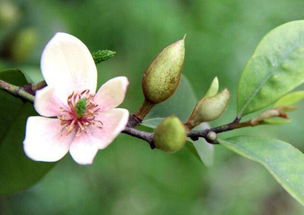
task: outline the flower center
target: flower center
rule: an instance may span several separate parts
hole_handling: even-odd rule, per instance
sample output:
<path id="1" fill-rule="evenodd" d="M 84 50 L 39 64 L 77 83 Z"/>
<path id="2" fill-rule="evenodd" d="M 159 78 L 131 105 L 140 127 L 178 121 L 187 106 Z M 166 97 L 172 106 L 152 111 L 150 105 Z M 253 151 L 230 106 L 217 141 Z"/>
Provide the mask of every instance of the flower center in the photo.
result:
<path id="1" fill-rule="evenodd" d="M 83 99 L 79 99 L 75 106 L 76 113 L 78 118 L 81 118 L 85 114 L 87 106 L 87 102 L 86 98 L 81 98 Z"/>
<path id="2" fill-rule="evenodd" d="M 88 129 L 93 126 L 93 127 L 102 128 L 103 123 L 99 120 L 95 119 L 100 109 L 94 101 L 94 95 L 90 93 L 89 89 L 78 93 L 73 92 L 68 98 L 67 101 L 68 107 L 60 107 L 61 111 L 58 117 L 62 126 L 62 130 L 61 131 L 63 135 L 67 135 L 74 131 L 75 131 L 76 135 L 80 135 L 82 133 L 87 133 Z"/>

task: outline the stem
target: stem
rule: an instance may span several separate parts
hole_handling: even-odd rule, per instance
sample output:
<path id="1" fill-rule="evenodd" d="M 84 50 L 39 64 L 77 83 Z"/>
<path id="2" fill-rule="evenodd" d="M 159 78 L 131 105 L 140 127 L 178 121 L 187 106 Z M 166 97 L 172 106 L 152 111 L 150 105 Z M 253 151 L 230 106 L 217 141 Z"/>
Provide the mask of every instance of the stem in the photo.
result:
<path id="1" fill-rule="evenodd" d="M 152 103 L 146 100 L 144 100 L 144 102 L 138 111 L 134 114 L 130 115 L 129 120 L 127 126 L 131 128 L 133 128 L 140 124 L 144 118 L 151 110 L 154 106 L 155 104 Z"/>
<path id="2" fill-rule="evenodd" d="M 203 138 L 207 140 L 209 143 L 214 144 L 218 144 L 215 140 L 210 140 L 208 136 L 209 132 L 220 133 L 236 129 L 247 127 L 261 125 L 258 123 L 252 123 L 252 119 L 244 122 L 239 122 L 241 118 L 236 118 L 234 121 L 225 125 L 219 126 L 214 128 L 206 129 L 199 131 L 188 131 L 187 136 L 194 140 L 198 140 L 199 138 Z M 154 133 L 141 131 L 133 128 L 126 127 L 126 128 L 121 132 L 129 135 L 146 141 L 150 144 L 151 148 L 153 148 L 154 147 L 153 143 L 153 139 Z"/>
<path id="3" fill-rule="evenodd" d="M 9 93 L 20 98 L 24 99 L 33 103 L 34 101 L 34 96 L 26 91 L 23 87 L 19 87 L 12 84 L 6 82 L 2 80 L 0 80 L 0 88 L 5 90 Z"/>
<path id="4" fill-rule="evenodd" d="M 215 141 L 209 139 L 209 135 L 208 135 L 210 132 L 219 133 L 241 128 L 260 125 L 260 123 L 252 122 L 254 121 L 250 120 L 244 122 L 240 122 L 240 118 L 238 116 L 234 121 L 225 125 L 219 126 L 214 128 L 206 129 L 199 131 L 188 131 L 187 136 L 194 140 L 198 140 L 199 138 L 203 138 L 207 141 L 212 144 L 219 144 Z M 133 128 L 126 127 L 122 133 L 124 133 L 143 140 L 147 141 L 150 145 L 152 148 L 154 133 L 141 131 Z"/>
<path id="5" fill-rule="evenodd" d="M 202 137 L 212 144 L 217 144 L 217 142 L 212 141 L 214 140 L 209 140 L 208 135 L 210 132 L 214 132 L 216 134 L 226 132 L 232 130 L 248 127 L 252 127 L 257 126 L 263 124 L 263 120 L 267 118 L 262 118 L 258 120 L 257 119 L 259 118 L 255 118 L 244 122 L 240 122 L 241 117 L 236 117 L 236 119 L 232 122 L 225 125 L 220 126 L 213 128 L 203 130 L 199 131 L 192 131 L 188 132 L 187 136 L 194 140 L 196 140 L 201 137 Z M 281 117 L 286 118 L 285 114 L 284 116 L 276 115 L 279 117 Z M 270 116 L 269 118 L 272 117 L 274 116 Z"/>
<path id="6" fill-rule="evenodd" d="M 271 109 L 266 111 L 260 115 L 250 120 L 244 122 L 240 122 L 241 118 L 238 116 L 230 123 L 213 128 L 201 130 L 202 131 L 193 131 L 195 130 L 188 131 L 187 136 L 194 140 L 198 140 L 199 138 L 203 138 L 207 141 L 212 144 L 217 144 L 216 138 L 209 139 L 215 135 L 208 135 L 212 133 L 211 132 L 216 134 L 240 128 L 257 126 L 263 124 L 263 120 L 269 118 L 274 117 L 278 117 L 287 118 L 287 114 L 284 112 L 284 108 L 289 108 L 287 107 L 280 107 L 275 109 Z M 134 127 L 141 123 L 143 119 L 149 112 L 153 108 L 154 104 L 145 100 L 139 111 L 132 115 L 130 115 L 128 123 L 126 128 L 121 132 L 128 135 L 147 141 L 150 145 L 152 149 L 155 148 L 153 141 L 154 133 L 150 132 L 147 132 L 135 129 Z M 24 99 L 33 103 L 35 90 L 45 87 L 45 82 L 43 81 L 35 85 L 26 85 L 22 87 L 19 87 L 1 80 L 0 81 L 0 89 L 3 89 L 15 96 Z"/>
<path id="7" fill-rule="evenodd" d="M 143 120 L 144 118 L 150 111 L 154 106 L 155 104 L 152 103 L 146 100 L 144 100 L 144 102 L 140 108 L 134 115 L 140 119 Z"/>
<path id="8" fill-rule="evenodd" d="M 133 128 L 127 127 L 121 132 L 127 134 L 134 137 L 147 141 L 150 145 L 150 146 L 152 149 L 156 147 L 154 145 L 153 142 L 153 138 L 154 134 L 150 132 L 141 131 Z"/>
<path id="9" fill-rule="evenodd" d="M 37 83 L 32 85 L 32 91 L 34 92 L 43 88 L 48 85 L 46 83 L 45 81 L 41 81 Z"/>

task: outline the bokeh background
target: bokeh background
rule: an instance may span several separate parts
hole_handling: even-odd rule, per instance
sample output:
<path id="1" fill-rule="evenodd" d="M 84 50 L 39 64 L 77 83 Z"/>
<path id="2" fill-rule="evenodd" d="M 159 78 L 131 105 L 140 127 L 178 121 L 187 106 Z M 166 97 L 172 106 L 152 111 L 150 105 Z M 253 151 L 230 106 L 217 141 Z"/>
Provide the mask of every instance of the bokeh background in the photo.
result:
<path id="1" fill-rule="evenodd" d="M 143 98 L 140 88 L 142 73 L 153 58 L 162 48 L 187 34 L 184 74 L 190 81 L 197 96 L 202 96 L 212 79 L 217 75 L 220 80 L 221 88 L 228 87 L 233 95 L 231 105 L 223 118 L 212 124 L 216 125 L 230 121 L 235 117 L 236 90 L 239 77 L 246 62 L 263 36 L 274 27 L 289 21 L 303 19 L 304 0 L 161 0 L 29 0 L 0 0 L 0 69 L 14 67 L 30 72 L 39 71 L 39 63 L 42 49 L 55 32 L 62 31 L 78 36 L 92 51 L 100 49 L 109 49 L 117 51 L 117 55 L 112 59 L 98 65 L 101 80 L 105 80 L 120 75 L 126 75 L 131 82 L 126 100 L 122 106 L 128 108 L 131 112 L 137 109 Z M 155 150 L 151 150 L 144 142 L 121 134 L 107 149 L 99 152 L 92 166 L 79 166 L 68 156 L 57 164 L 39 183 L 27 190 L 11 195 L 0 197 L 0 214 L 43 214 L 47 215 L 60 214 L 83 214 L 140 215 L 144 214 L 239 215 L 295 215 L 304 214 L 304 209 L 281 188 L 265 169 L 253 162 L 240 157 L 220 146 L 216 146 L 215 160 L 212 168 L 207 168 L 194 157 L 186 149 L 174 154 L 168 154 Z M 237 133 L 273 136 L 288 141 L 302 150 L 304 149 L 303 136 L 303 114 L 301 110 L 291 115 L 294 119 L 292 124 L 273 127 L 252 128 L 224 134 L 224 136 L 231 136 Z"/>

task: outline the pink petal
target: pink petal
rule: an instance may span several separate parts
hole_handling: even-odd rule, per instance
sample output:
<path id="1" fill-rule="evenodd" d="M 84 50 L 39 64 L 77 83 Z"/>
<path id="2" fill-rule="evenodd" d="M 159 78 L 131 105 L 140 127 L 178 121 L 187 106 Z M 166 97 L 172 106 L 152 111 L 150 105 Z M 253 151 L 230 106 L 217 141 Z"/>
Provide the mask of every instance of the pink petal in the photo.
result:
<path id="1" fill-rule="evenodd" d="M 95 138 L 90 136 L 90 135 L 85 134 L 81 134 L 81 135 L 75 138 L 72 143 L 70 147 L 70 153 L 73 159 L 78 163 L 84 165 L 92 164 L 96 154 L 98 150 L 97 143 L 96 139 Z"/>
<path id="2" fill-rule="evenodd" d="M 96 90 L 97 78 L 97 70 L 94 61 L 90 52 L 86 46 L 77 38 L 71 35 L 64 33 L 57 33 L 48 43 L 43 52 L 41 60 L 41 67 L 44 78 L 49 86 L 53 87 L 64 95 L 61 97 L 66 98 L 70 94 L 76 89 L 80 91 L 88 89 L 94 94 Z"/>
<path id="3" fill-rule="evenodd" d="M 48 86 L 38 91 L 37 90 L 35 97 L 34 105 L 35 109 L 40 115 L 48 117 L 57 116 L 59 116 L 58 115 L 60 111 L 60 107 L 64 107 L 65 106 L 65 102 L 60 101 L 60 100 L 56 94 L 54 88 Z"/>
<path id="4" fill-rule="evenodd" d="M 96 127 L 88 132 L 90 132 L 89 134 L 96 139 L 98 146 L 99 149 L 102 149 L 108 146 L 115 138 L 125 127 L 128 121 L 129 114 L 128 111 L 129 110 L 118 108 L 117 109 L 113 109 L 109 111 L 101 113 L 97 118 L 99 120 L 103 123 L 103 128 L 98 128 Z"/>
<path id="5" fill-rule="evenodd" d="M 26 128 L 26 133 L 24 143 L 23 141 L 24 146 L 24 150 L 27 156 L 34 160 L 39 161 L 43 161 L 50 162 L 57 161 L 63 157 L 68 151 L 73 135 L 65 136 L 61 135 L 61 127 L 59 119 L 53 119 L 36 116 L 33 117 L 29 117 L 27 121 Z"/>
<path id="6" fill-rule="evenodd" d="M 111 79 L 104 84 L 102 86 L 98 91 L 94 99 L 97 104 L 100 105 L 102 111 L 107 111 L 116 107 L 122 103 L 125 97 L 126 92 L 128 84 L 128 79 L 125 77 L 120 76 L 122 77 L 118 77 Z"/>

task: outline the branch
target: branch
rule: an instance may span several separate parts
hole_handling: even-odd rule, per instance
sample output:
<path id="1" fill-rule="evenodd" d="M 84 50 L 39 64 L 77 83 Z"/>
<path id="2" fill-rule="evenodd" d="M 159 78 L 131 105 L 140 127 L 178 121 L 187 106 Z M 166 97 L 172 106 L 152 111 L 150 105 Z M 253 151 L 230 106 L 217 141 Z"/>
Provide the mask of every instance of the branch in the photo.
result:
<path id="1" fill-rule="evenodd" d="M 216 133 L 214 134 L 221 133 L 227 131 L 245 127 L 258 125 L 258 123 L 254 125 L 250 122 L 253 120 L 246 121 L 241 123 L 239 117 L 237 117 L 233 122 L 229 123 L 228 124 L 213 128 L 201 130 L 202 131 L 189 131 L 187 135 L 189 137 L 194 140 L 198 140 L 199 138 L 203 138 L 207 141 L 212 144 L 217 144 L 217 143 L 214 139 L 210 139 L 210 133 Z M 154 145 L 153 143 L 153 139 L 154 133 L 141 131 L 134 128 L 128 127 L 127 127 L 121 132 L 131 136 L 147 141 L 150 145 L 152 149 L 156 147 Z M 134 120 L 133 115 L 131 115 L 129 119 L 129 122 Z"/>
<path id="2" fill-rule="evenodd" d="M 32 84 L 32 87 L 31 88 L 34 93 L 38 90 L 39 90 L 47 86 L 47 85 L 45 81 L 41 81 L 35 84 Z"/>
<path id="3" fill-rule="evenodd" d="M 202 131 L 191 130 L 193 131 L 188 132 L 187 136 L 191 138 L 193 140 L 197 140 L 201 137 L 205 139 L 210 143 L 213 144 L 217 144 L 217 142 L 212 139 L 210 139 L 208 134 L 212 132 L 213 132 L 216 134 L 232 130 L 246 127 L 259 125 L 257 124 L 255 125 L 251 124 L 251 120 L 249 120 L 245 122 L 240 122 L 240 118 L 237 117 L 233 122 L 223 125 L 213 128 L 201 130 Z"/>
<path id="4" fill-rule="evenodd" d="M 155 146 L 153 143 L 153 138 L 154 134 L 150 132 L 147 132 L 143 131 L 128 127 L 127 127 L 121 132 L 127 134 L 134 137 L 147 141 L 150 145 L 150 146 L 152 149 L 156 147 Z"/>
<path id="5" fill-rule="evenodd" d="M 195 141 L 199 139 L 200 138 L 204 138 L 208 143 L 213 144 L 219 144 L 216 140 L 216 134 L 226 132 L 232 130 L 248 127 L 252 127 L 264 124 L 264 120 L 268 118 L 276 117 L 287 118 L 287 114 L 283 111 L 288 107 L 278 107 L 280 108 L 271 109 L 264 112 L 258 116 L 250 120 L 244 122 L 240 122 L 241 118 L 240 117 L 236 117 L 236 119 L 230 123 L 216 127 L 202 130 L 198 131 L 192 130 L 187 133 L 188 137 Z M 127 134 L 146 141 L 150 144 L 151 148 L 154 148 L 153 139 L 154 133 L 150 132 L 146 132 L 135 129 L 134 128 L 126 127 L 124 131 L 122 132 Z M 130 121 L 134 120 L 132 115 L 131 114 L 129 121 Z"/>
<path id="6" fill-rule="evenodd" d="M 247 127 L 251 127 L 263 124 L 265 119 L 273 117 L 278 117 L 287 118 L 287 114 L 283 111 L 292 108 L 290 107 L 279 107 L 279 108 L 267 110 L 258 116 L 250 120 L 244 122 L 240 122 L 240 117 L 237 117 L 233 122 L 220 126 L 213 128 L 206 129 L 198 131 L 192 130 L 187 133 L 187 136 L 193 140 L 197 140 L 200 138 L 204 138 L 208 142 L 212 144 L 218 144 L 216 141 L 216 134 L 236 129 Z M 43 81 L 38 83 L 34 85 L 29 84 L 22 87 L 19 87 L 1 80 L 0 81 L 0 88 L 5 90 L 11 94 L 17 97 L 24 99 L 33 103 L 36 90 L 40 89 L 46 86 L 46 83 Z M 141 131 L 134 128 L 142 122 L 142 118 L 137 117 L 136 113 L 129 116 L 129 120 L 126 127 L 122 132 L 128 135 L 147 141 L 152 149 L 155 148 L 153 141 L 154 133 L 150 132 Z"/>
<path id="7" fill-rule="evenodd" d="M 30 93 L 25 90 L 26 86 L 24 87 L 19 87 L 15 85 L 8 83 L 2 80 L 0 80 L 0 88 L 5 90 L 9 93 L 15 96 L 31 102 L 33 103 L 34 101 L 34 96 Z"/>
<path id="8" fill-rule="evenodd" d="M 248 127 L 252 127 L 260 125 L 265 124 L 265 119 L 274 118 L 272 117 L 288 118 L 288 116 L 285 111 L 294 109 L 294 107 L 288 106 L 283 106 L 279 107 L 267 110 L 262 113 L 254 118 L 244 122 L 240 122 L 241 117 L 238 117 L 232 122 L 225 125 L 220 126 L 213 128 L 203 130 L 199 131 L 189 131 L 188 135 L 192 140 L 196 140 L 201 137 L 205 138 L 209 143 L 213 144 L 217 144 L 216 139 L 216 135 L 215 136 L 215 137 L 211 139 L 209 135 L 209 134 L 214 133 L 216 134 L 224 132 L 237 129 Z"/>

